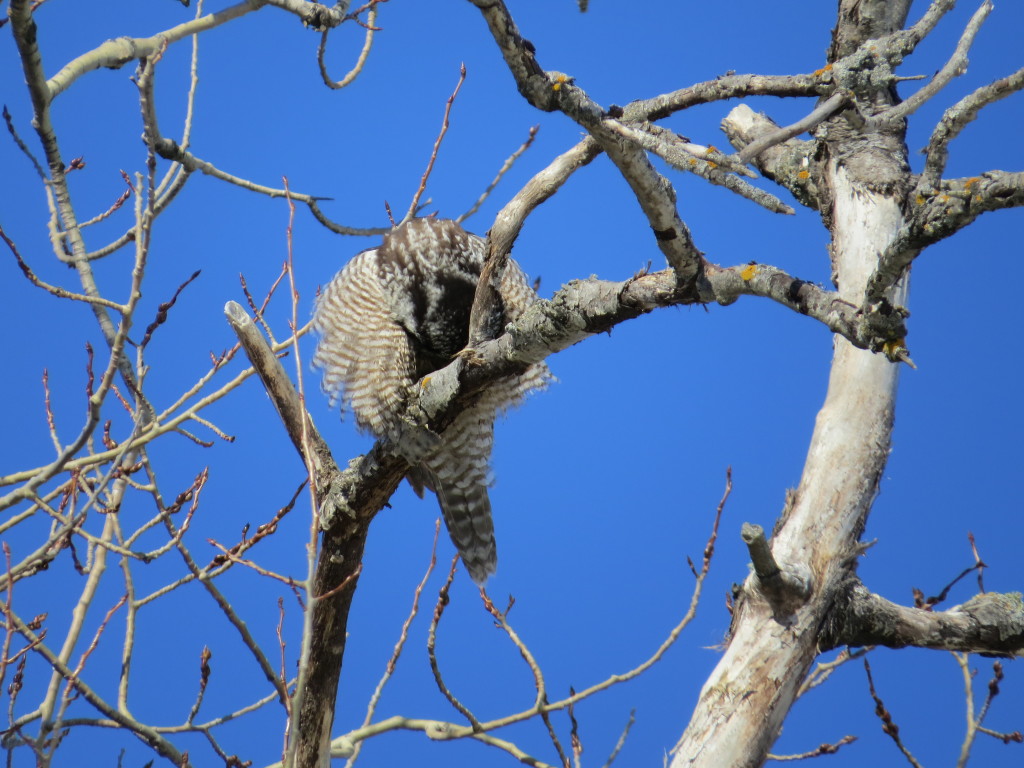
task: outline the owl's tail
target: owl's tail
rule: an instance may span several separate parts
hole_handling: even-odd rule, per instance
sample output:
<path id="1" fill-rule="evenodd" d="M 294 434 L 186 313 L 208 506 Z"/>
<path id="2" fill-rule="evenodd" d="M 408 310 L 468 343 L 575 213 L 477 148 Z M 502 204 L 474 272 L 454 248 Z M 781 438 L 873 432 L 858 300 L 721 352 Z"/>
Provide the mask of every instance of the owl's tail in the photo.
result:
<path id="1" fill-rule="evenodd" d="M 436 485 L 436 493 L 449 534 L 462 559 L 471 578 L 477 585 L 484 586 L 489 577 L 496 572 L 497 562 L 496 544 L 487 487 L 478 484 L 463 488 L 456 484 L 449 485 L 439 481 Z"/>
<path id="2" fill-rule="evenodd" d="M 414 488 L 426 486 L 436 493 L 449 534 L 474 582 L 482 586 L 496 570 L 497 558 L 495 538 L 488 490 L 491 480 L 489 461 L 493 442 L 494 404 L 481 402 L 463 411 L 442 435 L 440 446 L 423 460 L 423 465 L 409 474 Z"/>

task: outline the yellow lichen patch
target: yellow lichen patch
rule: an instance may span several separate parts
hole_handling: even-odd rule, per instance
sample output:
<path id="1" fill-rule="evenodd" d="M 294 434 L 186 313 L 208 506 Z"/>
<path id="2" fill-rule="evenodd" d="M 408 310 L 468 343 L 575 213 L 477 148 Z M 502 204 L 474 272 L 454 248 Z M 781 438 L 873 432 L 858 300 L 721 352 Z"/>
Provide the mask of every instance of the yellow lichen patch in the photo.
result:
<path id="1" fill-rule="evenodd" d="M 749 281 L 754 278 L 757 272 L 757 263 L 750 263 L 743 268 L 740 273 L 741 278 L 745 281 Z"/>
<path id="2" fill-rule="evenodd" d="M 965 185 L 965 189 L 969 190 L 972 186 L 980 181 L 980 177 L 971 177 L 966 180 Z"/>
<path id="3" fill-rule="evenodd" d="M 555 81 L 552 86 L 553 91 L 559 91 L 563 85 L 567 84 L 571 84 L 572 80 L 568 75 L 560 74 L 556 76 Z"/>
<path id="4" fill-rule="evenodd" d="M 421 388 L 425 389 L 428 385 L 431 378 L 431 377 L 432 376 L 428 375 L 421 380 L 420 384 Z"/>
<path id="5" fill-rule="evenodd" d="M 920 194 L 916 196 L 915 201 L 916 205 L 921 205 L 925 203 L 925 199 L 926 200 L 924 196 Z"/>
<path id="6" fill-rule="evenodd" d="M 800 179 L 805 179 L 809 178 L 810 174 L 808 170 L 802 170 L 798 172 L 797 177 Z"/>
<path id="7" fill-rule="evenodd" d="M 895 362 L 905 359 L 909 360 L 908 351 L 903 337 L 898 339 L 891 340 L 884 343 L 882 351 L 889 360 Z"/>
<path id="8" fill-rule="evenodd" d="M 824 67 L 813 72 L 814 75 L 819 76 L 827 72 L 831 71 L 833 65 L 830 63 Z"/>

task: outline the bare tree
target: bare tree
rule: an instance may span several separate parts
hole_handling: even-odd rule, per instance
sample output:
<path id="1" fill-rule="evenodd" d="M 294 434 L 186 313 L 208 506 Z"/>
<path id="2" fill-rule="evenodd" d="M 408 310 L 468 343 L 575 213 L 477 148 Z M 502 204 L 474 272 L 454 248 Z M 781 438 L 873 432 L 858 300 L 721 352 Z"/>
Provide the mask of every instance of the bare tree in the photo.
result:
<path id="1" fill-rule="evenodd" d="M 49 260 L 4 231 L 3 238 L 26 281 L 18 289 L 60 299 L 70 318 L 86 306 L 98 329 L 81 378 L 85 418 L 66 411 L 44 371 L 45 428 L 54 456 L 4 473 L 4 638 L 0 674 L 10 692 L 5 747 L 49 766 L 81 729 L 115 728 L 131 734 L 172 764 L 251 764 L 221 734 L 273 701 L 280 705 L 280 765 L 323 766 L 334 757 L 354 762 L 366 740 L 399 730 L 420 732 L 437 741 L 479 741 L 532 766 L 549 764 L 506 734 L 515 723 L 538 720 L 550 738 L 554 764 L 580 764 L 582 750 L 574 707 L 656 665 L 692 621 L 708 575 L 731 485 L 707 519 L 708 537 L 682 616 L 653 653 L 630 669 L 561 696 L 551 692 L 532 648 L 483 589 L 483 606 L 526 664 L 536 692 L 530 704 L 490 718 L 477 714 L 448 684 L 437 656 L 438 634 L 456 574 L 455 560 L 441 586 L 426 636 L 432 676 L 453 713 L 428 719 L 408 714 L 377 717 L 377 706 L 408 639 L 436 559 L 431 558 L 385 672 L 358 727 L 336 720 L 341 669 L 371 521 L 393 496 L 411 465 L 388 439 L 356 458 L 334 456 L 306 407 L 310 388 L 301 344 L 310 297 L 302 294 L 292 235 L 307 224 L 342 235 L 381 235 L 390 228 L 339 224 L 322 196 L 257 179 L 252 168 L 225 170 L 206 156 L 197 134 L 200 44 L 204 37 L 278 9 L 277 26 L 298 21 L 321 35 L 315 58 L 325 87 L 348 88 L 372 59 L 381 3 L 321 5 L 300 0 L 247 0 L 208 14 L 199 0 L 194 17 L 148 37 L 118 37 L 54 65 L 40 49 L 53 4 L 9 0 L 8 24 L 30 97 L 32 116 L 4 114 L 11 140 L 37 175 L 48 209 Z M 742 527 L 753 570 L 733 592 L 729 636 L 671 755 L 673 767 L 763 765 L 796 699 L 861 650 L 813 669 L 823 650 L 880 646 L 954 650 L 971 691 L 967 652 L 1012 657 L 1024 649 L 1024 608 L 1019 594 L 983 591 L 982 558 L 974 553 L 980 593 L 955 608 L 937 609 L 946 594 L 905 607 L 876 596 L 856 575 L 862 537 L 890 453 L 899 372 L 910 360 L 908 294 L 911 265 L 928 247 L 968 226 L 982 213 L 1024 204 L 1024 173 L 981 168 L 970 178 L 945 178 L 950 144 L 984 108 L 1024 88 L 1024 68 L 1008 74 L 950 104 L 930 132 L 922 173 L 913 173 L 906 145 L 908 123 L 966 68 L 969 50 L 993 7 L 984 0 L 967 23 L 944 67 L 899 99 L 900 67 L 953 7 L 951 0 L 934 0 L 909 24 L 910 0 L 841 0 L 825 63 L 815 71 L 790 75 L 730 74 L 617 106 L 587 96 L 585 77 L 544 69 L 558 53 L 528 41 L 502 0 L 471 0 L 480 38 L 496 48 L 526 105 L 568 118 L 584 135 L 531 175 L 486 224 L 488 256 L 470 320 L 472 349 L 417 384 L 404 417 L 416 434 L 442 433 L 463 408 L 495 381 L 661 307 L 731 305 L 744 295 L 770 301 L 836 334 L 826 400 L 818 414 L 800 481 L 768 536 L 757 524 Z M 224 307 L 239 344 L 210 356 L 208 368 L 170 397 L 150 382 L 175 368 L 157 347 L 162 335 L 194 332 L 176 310 L 199 272 L 170 281 L 152 262 L 162 214 L 187 196 L 201 174 L 228 193 L 286 199 L 288 256 L 279 275 Z M 668 267 L 612 281 L 580 277 L 529 309 L 512 325 L 487 334 L 485 321 L 512 249 L 532 213 L 551 201 L 573 175 L 603 154 L 626 183 L 650 229 L 631 234 L 638 252 L 660 250 Z M 303 464 L 306 480 L 290 496 L 251 513 L 262 522 L 229 545 L 201 502 L 212 475 L 250 484 L 254 468 L 222 463 L 188 472 L 163 450 L 177 436 L 205 448 L 234 439 L 215 423 L 217 407 L 257 374 Z M 199 718 L 213 674 L 209 647 L 199 655 L 197 692 L 186 713 L 141 714 L 154 694 L 132 686 L 146 620 L 187 593 L 190 605 L 200 594 L 260 676 L 260 693 L 215 717 Z M 787 195 L 817 214 L 828 233 L 832 288 L 750 258 L 720 265 L 701 252 L 699 231 L 660 165 L 727 190 L 772 213 L 793 214 Z M 87 163 L 65 144 L 55 107 L 98 69 L 134 66 L 144 145 L 138 171 L 121 172 L 125 189 L 96 213 L 79 199 L 74 180 Z M 784 127 L 741 102 L 721 122 L 732 153 L 681 135 L 667 119 L 699 105 L 756 96 L 799 100 L 803 116 Z M 190 42 L 192 50 L 181 132 L 170 138 L 156 83 Z M 56 620 L 34 586 L 68 566 L 80 574 L 68 618 Z M 303 574 L 273 565 L 296 507 L 309 509 Z M 278 602 L 281 620 L 272 634 L 251 627 L 236 586 L 240 579 Z M 327 41 L 346 28 L 359 28 L 363 43 L 350 72 L 335 80 Z M 404 219 L 428 212 L 424 199 L 458 87 Z M 984 705 L 971 713 L 960 764 L 967 760 L 1002 675 L 999 665 Z M 915 765 L 873 681 L 869 686 L 885 731 Z M 474 213 L 535 138 L 532 131 L 461 221 Z M 117 669 L 101 671 L 90 660 L 100 645 L 119 648 Z M 551 718 L 564 711 L 572 724 L 567 740 Z M 319 225 L 299 223 L 298 208 L 308 209 Z M 1022 741 L 1019 733 L 986 732 L 1005 741 Z M 208 540 L 219 550 L 212 559 L 199 553 Z M 847 738 L 806 755 L 835 752 Z M 191 608 L 186 622 L 204 622 Z"/>

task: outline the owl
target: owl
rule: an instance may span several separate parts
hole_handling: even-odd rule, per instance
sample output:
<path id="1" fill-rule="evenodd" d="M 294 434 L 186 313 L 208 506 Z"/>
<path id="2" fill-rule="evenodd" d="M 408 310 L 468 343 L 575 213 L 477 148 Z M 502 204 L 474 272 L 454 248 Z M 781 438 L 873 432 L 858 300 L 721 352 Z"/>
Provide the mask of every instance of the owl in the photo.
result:
<path id="1" fill-rule="evenodd" d="M 421 498 L 425 487 L 436 494 L 448 532 L 474 582 L 482 586 L 496 570 L 497 555 L 488 489 L 492 482 L 489 464 L 496 415 L 521 401 L 526 394 L 545 386 L 550 376 L 544 363 L 533 365 L 523 373 L 495 381 L 458 415 L 440 437 L 426 448 L 402 445 L 402 417 L 416 381 L 448 364 L 467 345 L 474 294 L 486 256 L 486 240 L 466 232 L 454 221 L 425 218 L 405 222 L 385 236 L 381 245 L 357 254 L 324 289 L 314 308 L 313 328 L 320 335 L 312 364 L 322 371 L 324 392 L 353 412 L 358 428 L 395 443 L 398 451 L 413 462 L 407 478 Z M 514 321 L 538 299 L 519 266 L 510 259 L 499 289 L 497 330 Z"/>

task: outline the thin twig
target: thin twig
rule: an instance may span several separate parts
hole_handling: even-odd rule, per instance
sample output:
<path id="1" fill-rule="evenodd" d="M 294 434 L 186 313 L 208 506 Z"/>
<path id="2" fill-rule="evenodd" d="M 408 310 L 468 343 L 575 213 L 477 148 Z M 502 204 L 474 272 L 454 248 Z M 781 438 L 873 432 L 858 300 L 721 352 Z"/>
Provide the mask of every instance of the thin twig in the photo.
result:
<path id="1" fill-rule="evenodd" d="M 981 573 L 987 566 L 984 562 L 977 558 L 977 552 L 975 548 L 976 564 L 966 568 L 951 581 L 945 585 L 938 595 L 924 598 L 922 593 L 915 589 L 915 607 L 930 610 L 935 606 L 944 602 L 947 598 L 949 593 L 954 586 L 973 571 L 977 570 L 980 576 Z"/>
<path id="2" fill-rule="evenodd" d="M 979 728 L 987 715 L 995 698 L 1000 692 L 1000 683 L 1004 680 L 1003 663 L 997 660 L 993 662 L 993 677 L 988 681 L 986 697 L 976 720 Z"/>
<path id="3" fill-rule="evenodd" d="M 515 646 L 533 674 L 536 692 L 535 705 L 538 711 L 542 711 L 547 700 L 546 684 L 540 667 L 533 655 L 519 636 L 509 624 L 507 620 L 507 609 L 504 613 L 497 609 L 482 587 L 481 594 L 485 608 L 495 620 L 497 624 L 506 634 Z"/>
<path id="4" fill-rule="evenodd" d="M 393 674 L 407 639 L 409 630 L 413 621 L 418 614 L 419 601 L 423 590 L 436 564 L 436 550 L 441 522 L 439 517 L 435 523 L 435 531 L 431 551 L 431 557 L 423 577 L 415 589 L 411 608 L 402 626 L 399 638 L 395 645 L 383 675 L 379 681 L 370 699 L 362 726 L 364 728 L 370 725 L 385 686 Z M 346 762 L 346 768 L 351 768 L 357 760 L 364 742 L 359 741 L 354 744 L 353 752 Z"/>
<path id="5" fill-rule="evenodd" d="M 1001 741 L 1005 744 L 1013 743 L 1024 744 L 1024 735 L 1019 731 L 1007 732 L 1001 732 L 985 727 L 979 727 L 979 732 Z"/>
<path id="6" fill-rule="evenodd" d="M 460 224 L 476 213 L 492 192 L 506 173 L 510 170 L 519 157 L 531 146 L 539 130 L 539 125 L 535 125 L 530 128 L 528 137 L 513 154 L 507 158 L 492 181 L 469 209 L 454 220 Z"/>
<path id="7" fill-rule="evenodd" d="M 122 172 L 122 178 L 125 180 L 127 187 L 107 210 L 82 223 L 81 228 L 90 226 L 104 220 L 120 209 L 130 196 L 134 190 L 127 175 Z"/>
<path id="8" fill-rule="evenodd" d="M 48 370 L 44 368 L 42 376 L 42 384 L 44 392 L 44 405 L 48 429 L 52 441 L 56 452 L 59 455 L 62 450 L 55 422 L 55 417 L 51 405 L 51 394 L 49 384 L 49 375 Z"/>
<path id="9" fill-rule="evenodd" d="M 866 657 L 863 661 L 869 685 L 869 692 L 875 703 L 875 713 L 882 723 L 882 729 L 894 742 L 900 751 L 914 768 L 923 768 L 920 764 L 900 739 L 898 726 L 894 723 L 891 715 L 885 707 L 884 703 L 876 691 L 869 662 Z"/>
<path id="10" fill-rule="evenodd" d="M 836 669 L 850 661 L 860 658 L 872 650 L 874 646 L 868 646 L 852 651 L 848 648 L 842 650 L 832 662 L 822 662 L 817 664 L 814 670 L 809 673 L 801 685 L 796 695 L 797 700 L 814 688 L 818 687 L 826 681 Z"/>
<path id="11" fill-rule="evenodd" d="M 345 589 L 358 579 L 361 574 L 362 568 L 361 562 L 346 578 L 333 588 L 321 594 L 315 596 L 315 600 L 324 600 L 334 596 Z"/>
<path id="12" fill-rule="evenodd" d="M 249 568 L 260 575 L 273 579 L 285 584 L 298 595 L 297 589 L 304 587 L 302 583 L 289 576 L 282 575 L 261 566 L 250 560 L 239 557 L 230 551 L 231 550 L 218 542 L 214 539 L 208 537 L 207 542 L 212 546 L 220 551 L 226 559 L 232 562 Z"/>
<path id="13" fill-rule="evenodd" d="M 339 81 L 332 80 L 329 75 L 324 58 L 328 36 L 331 30 L 325 28 L 317 52 L 317 59 L 319 68 L 324 84 L 330 88 L 336 90 L 342 89 L 352 83 L 362 71 L 369 56 L 375 33 L 380 30 L 375 26 L 378 9 L 375 1 L 370 7 L 365 25 L 366 33 L 362 49 L 353 68 Z"/>
<path id="14" fill-rule="evenodd" d="M 192 724 L 199 711 L 202 704 L 211 674 L 211 668 L 209 663 L 212 657 L 212 652 L 205 644 L 200 655 L 200 676 L 199 687 L 196 700 L 193 705 L 186 720 L 186 724 Z"/>
<path id="15" fill-rule="evenodd" d="M 5 104 L 2 109 L 2 114 L 8 129 L 15 143 L 22 152 L 28 159 L 42 182 L 45 184 L 47 180 L 47 175 L 40 164 L 31 151 L 18 134 L 13 122 L 13 118 Z"/>
<path id="16" fill-rule="evenodd" d="M 812 750 L 803 753 L 784 755 L 767 754 L 766 759 L 780 762 L 801 760 L 819 757 L 836 753 L 840 748 L 857 740 L 857 736 L 847 735 L 834 743 L 825 743 Z"/>
<path id="17" fill-rule="evenodd" d="M 973 680 L 974 676 L 969 665 L 969 653 L 952 653 L 961 670 L 964 686 L 966 729 L 957 763 L 957 768 L 961 768 L 966 765 L 970 756 L 970 752 L 977 734 L 977 728 L 980 723 L 980 718 L 975 718 L 974 709 Z"/>
<path id="18" fill-rule="evenodd" d="M 438 598 L 428 632 L 427 646 L 429 663 L 436 683 L 439 689 L 452 706 L 462 714 L 471 724 L 473 732 L 483 730 L 480 723 L 470 710 L 457 699 L 444 682 L 437 660 L 435 651 L 436 643 L 436 635 L 440 620 L 445 608 L 450 601 L 449 592 L 453 581 L 458 560 L 458 555 L 454 555 L 447 579 L 440 589 Z"/>
<path id="19" fill-rule="evenodd" d="M 448 739 L 471 738 L 491 743 L 488 732 L 536 717 L 542 712 L 546 713 L 564 709 L 611 687 L 635 678 L 657 663 L 671 647 L 693 619 L 702 593 L 702 587 L 709 571 L 720 524 L 726 501 L 731 491 L 731 469 L 727 474 L 726 489 L 716 511 L 711 533 L 704 549 L 703 565 L 697 576 L 686 613 L 650 658 L 627 672 L 613 675 L 603 681 L 558 701 L 542 703 L 540 707 L 533 706 L 526 710 L 489 721 L 480 722 L 460 703 L 456 701 L 445 685 L 438 669 L 434 652 L 437 626 L 449 599 L 448 594 L 458 561 L 458 556 L 454 556 L 447 581 L 441 589 L 428 636 L 428 653 L 435 679 L 446 698 L 470 720 L 471 725 L 465 726 L 431 720 L 417 720 L 401 717 L 393 717 L 350 732 L 332 740 L 332 750 L 338 750 L 340 754 L 348 755 L 354 743 L 387 731 L 402 729 L 423 731 L 432 739 Z M 529 762 L 536 767 L 540 762 Z"/>
<path id="20" fill-rule="evenodd" d="M 978 589 L 979 593 L 985 593 L 985 590 L 983 578 L 984 570 L 987 566 L 981 558 L 979 552 L 974 535 L 970 530 L 967 535 L 976 564 L 978 575 Z"/>
<path id="21" fill-rule="evenodd" d="M 167 321 L 168 312 L 173 308 L 182 292 L 186 287 L 200 276 L 202 270 L 195 270 L 192 275 L 179 285 L 169 300 L 160 304 L 157 309 L 157 314 L 153 321 L 146 327 L 142 340 L 136 345 L 140 348 L 146 347 L 158 327 Z"/>
<path id="22" fill-rule="evenodd" d="M 453 104 L 466 78 L 467 72 L 464 62 L 460 67 L 460 77 L 454 90 L 447 100 L 441 129 L 437 137 L 426 169 L 421 178 L 420 184 L 401 223 L 411 220 L 417 214 L 420 199 L 423 193 L 437 157 L 439 149 L 449 127 L 449 118 Z"/>
<path id="23" fill-rule="evenodd" d="M 11 560 L 11 553 L 9 544 L 6 540 L 0 542 L 4 555 L 4 562 L 6 577 L 6 594 L 2 610 L 5 617 L 4 626 L 4 638 L 0 652 L 0 690 L 6 690 L 3 685 L 9 663 L 13 660 L 10 653 L 11 644 L 14 634 L 14 629 L 11 621 L 7 618 L 12 610 L 14 581 L 12 577 Z M 13 694 L 13 690 L 8 693 Z"/>
<path id="24" fill-rule="evenodd" d="M 635 722 L 635 709 L 630 711 L 630 716 L 624 729 L 608 758 L 602 768 L 610 768 L 612 764 L 625 744 L 630 730 Z"/>
<path id="25" fill-rule="evenodd" d="M 180 146 L 183 150 L 187 150 L 190 144 L 195 112 L 195 103 L 199 80 L 198 74 L 199 52 L 199 35 L 195 33 L 192 37 L 192 45 L 189 78 L 189 85 L 186 97 L 186 113 L 183 124 Z M 190 176 L 190 172 L 179 164 L 175 163 L 168 169 L 156 190 L 157 206 L 162 208 L 173 199 Z M 198 0 L 194 18 L 197 22 L 203 16 L 205 0 Z"/>
<path id="26" fill-rule="evenodd" d="M 578 721 L 576 719 L 574 711 L 574 705 L 569 705 L 567 713 L 571 723 L 570 736 L 570 742 L 573 755 L 573 764 L 575 768 L 581 768 L 581 758 L 583 751 L 583 745 L 579 733 Z M 569 691 L 571 695 L 575 693 L 574 687 L 570 686 Z M 556 745 L 561 755 L 561 746 L 556 741 Z M 563 763 L 568 764 L 568 762 L 563 755 Z M 547 722 L 546 713 L 544 713 L 545 717 L 545 722 Z"/>
<path id="27" fill-rule="evenodd" d="M 286 235 L 286 260 L 291 302 L 290 328 L 293 340 L 292 351 L 296 368 L 296 387 L 301 421 L 299 439 L 300 454 L 308 477 L 308 496 L 310 504 L 310 520 L 308 537 L 306 545 L 306 573 L 305 585 L 307 593 L 311 595 L 309 608 L 303 613 L 302 630 L 297 680 L 290 704 L 289 727 L 286 736 L 286 763 L 293 765 L 301 739 L 297 726 L 300 719 L 293 714 L 303 711 L 313 638 L 313 603 L 329 597 L 347 586 L 351 579 L 358 577 L 362 564 L 334 590 L 324 595 L 312 595 L 317 570 L 320 527 L 319 502 L 317 497 L 315 460 L 310 431 L 310 418 L 305 408 L 304 375 L 297 333 L 299 296 L 295 278 L 293 241 L 295 206 L 291 197 L 288 177 L 282 177 L 288 208 Z"/>
<path id="28" fill-rule="evenodd" d="M 79 301 L 108 308 L 120 313 L 125 313 L 125 306 L 100 296 L 93 296 L 77 293 L 48 283 L 39 278 L 23 259 L 15 243 L 0 226 L 0 237 L 6 244 L 15 258 L 19 267 L 26 278 L 34 285 L 46 291 L 56 297 Z"/>

